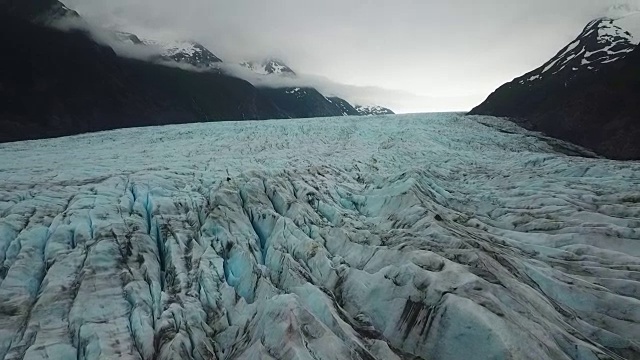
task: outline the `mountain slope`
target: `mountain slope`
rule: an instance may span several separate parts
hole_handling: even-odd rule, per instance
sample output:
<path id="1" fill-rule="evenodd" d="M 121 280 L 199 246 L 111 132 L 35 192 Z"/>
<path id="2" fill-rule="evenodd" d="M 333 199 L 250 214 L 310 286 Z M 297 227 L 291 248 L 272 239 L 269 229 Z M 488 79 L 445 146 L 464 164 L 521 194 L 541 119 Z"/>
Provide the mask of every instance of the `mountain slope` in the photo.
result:
<path id="1" fill-rule="evenodd" d="M 0 141 L 7 141 L 57 136 L 124 127 L 219 120 L 280 118 L 287 116 L 253 86 L 243 80 L 208 72 L 192 72 L 136 60 L 118 57 L 110 48 L 97 44 L 85 34 L 78 31 L 64 32 L 35 24 L 0 11 L 0 40 L 6 53 L 11 55 L 0 58 Z"/>
<path id="2" fill-rule="evenodd" d="M 567 140 L 592 149 L 605 156 L 620 159 L 640 159 L 640 143 L 636 140 L 640 132 L 640 109 L 637 104 L 640 93 L 640 85 L 637 38 L 621 25 L 640 20 L 637 14 L 617 20 L 602 18 L 589 23 L 580 35 L 544 65 L 500 87 L 470 113 L 510 117 L 526 127 L 544 132 L 552 136 Z"/>
<path id="3" fill-rule="evenodd" d="M 357 115 L 357 113 L 345 100 L 337 98 L 335 102 L 320 93 L 317 89 L 306 86 L 299 87 L 268 87 L 260 88 L 261 92 L 270 99 L 291 118 L 329 117 L 336 116 Z M 253 61 L 243 62 L 241 65 L 261 76 L 274 77 L 282 77 L 290 79 L 294 79 L 298 76 L 290 67 L 280 60 L 270 58 L 262 61 Z"/>
<path id="4" fill-rule="evenodd" d="M 349 102 L 342 98 L 333 96 L 334 97 L 328 97 L 327 99 L 340 109 L 340 110 L 344 116 L 359 116 L 360 114 L 355 107 L 350 104 Z"/>
<path id="5" fill-rule="evenodd" d="M 260 88 L 259 91 L 267 97 L 291 118 L 331 117 L 332 116 L 343 116 L 344 112 L 340 106 L 331 101 L 314 88 L 306 87 L 299 87 L 297 88 Z"/>
<path id="6" fill-rule="evenodd" d="M 81 30 L 62 31 L 45 26 L 70 15 L 82 23 L 80 16 L 56 0 L 0 0 L 0 41 L 7 56 L 0 58 L 0 141 L 9 141 L 66 135 L 125 127 L 221 120 L 324 117 L 329 116 L 356 115 L 356 110 L 344 100 L 332 101 L 313 88 L 257 89 L 246 81 L 222 74 L 218 69 L 221 60 L 201 44 L 187 41 L 168 43 L 142 39 L 133 34 L 121 32 L 108 33 L 117 44 L 121 43 L 150 48 L 142 51 L 150 61 L 143 61 L 120 57 L 111 48 L 97 44 L 89 35 Z M 245 64 L 251 69 L 266 76 L 296 77 L 295 71 L 279 60 L 270 59 L 265 61 Z M 161 66 L 168 62 L 187 65 L 199 68 Z M 113 47 L 118 51 L 134 49 Z"/>
<path id="7" fill-rule="evenodd" d="M 74 17 L 79 17 L 78 13 L 68 8 L 62 3 L 56 0 L 0 0 L 0 13 L 29 21 L 40 23 L 48 23 L 53 20 L 69 16 Z"/>

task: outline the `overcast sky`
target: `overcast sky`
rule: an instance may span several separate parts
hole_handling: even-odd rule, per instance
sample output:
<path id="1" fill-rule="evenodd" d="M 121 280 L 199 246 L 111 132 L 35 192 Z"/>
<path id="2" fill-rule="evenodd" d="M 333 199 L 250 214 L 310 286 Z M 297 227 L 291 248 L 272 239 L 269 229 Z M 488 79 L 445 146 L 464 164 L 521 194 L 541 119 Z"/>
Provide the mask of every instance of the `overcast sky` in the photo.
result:
<path id="1" fill-rule="evenodd" d="M 394 106 L 401 112 L 414 111 L 468 110 L 482 100 L 499 85 L 541 65 L 580 33 L 589 20 L 606 14 L 611 5 L 627 4 L 633 9 L 640 9 L 640 1 L 588 0 L 277 0 L 62 0 L 66 5 L 76 10 L 88 21 L 97 25 L 133 32 L 148 38 L 189 38 L 201 42 L 225 61 L 233 62 L 275 56 L 283 59 L 297 72 L 324 77 L 343 84 L 400 90 L 407 95 L 405 104 Z"/>

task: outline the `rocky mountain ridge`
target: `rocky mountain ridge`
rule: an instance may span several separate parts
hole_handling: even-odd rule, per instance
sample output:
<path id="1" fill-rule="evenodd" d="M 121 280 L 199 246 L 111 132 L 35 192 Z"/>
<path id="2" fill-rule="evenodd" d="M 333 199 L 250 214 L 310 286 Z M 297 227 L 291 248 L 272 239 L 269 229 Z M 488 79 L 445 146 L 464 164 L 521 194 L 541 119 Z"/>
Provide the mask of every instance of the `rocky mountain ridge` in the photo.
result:
<path id="1" fill-rule="evenodd" d="M 508 117 L 528 128 L 592 149 L 601 155 L 617 159 L 640 159 L 640 143 L 636 140 L 640 134 L 640 58 L 640 51 L 637 46 L 640 35 L 633 37 L 640 22 L 640 15 L 633 14 L 616 19 L 606 18 L 596 19 L 588 24 L 578 37 L 542 66 L 500 87 L 469 113 Z"/>

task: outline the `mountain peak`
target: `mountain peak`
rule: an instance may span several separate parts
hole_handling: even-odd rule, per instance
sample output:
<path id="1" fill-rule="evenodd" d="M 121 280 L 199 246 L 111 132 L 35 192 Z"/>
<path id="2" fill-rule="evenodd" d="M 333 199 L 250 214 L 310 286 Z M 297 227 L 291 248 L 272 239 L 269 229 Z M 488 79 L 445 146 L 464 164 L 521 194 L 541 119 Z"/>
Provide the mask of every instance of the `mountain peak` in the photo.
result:
<path id="1" fill-rule="evenodd" d="M 368 116 L 387 115 L 391 115 L 395 114 L 393 111 L 387 108 L 381 106 L 373 105 L 354 105 L 355 108 L 361 116 Z"/>
<path id="2" fill-rule="evenodd" d="M 259 61 L 246 61 L 241 64 L 243 66 L 258 74 L 265 75 L 276 75 L 295 76 L 296 74 L 292 69 L 281 60 L 276 58 L 269 58 Z"/>
<path id="3" fill-rule="evenodd" d="M 609 44 L 619 42 L 624 42 L 633 44 L 637 44 L 637 39 L 634 39 L 634 35 L 627 29 L 618 22 L 624 18 L 618 18 L 604 17 L 593 20 L 589 23 L 578 38 L 578 39 L 583 38 L 596 37 L 596 41 L 601 44 Z"/>
<path id="4" fill-rule="evenodd" d="M 604 66 L 624 58 L 636 48 L 640 36 L 635 37 L 627 24 L 636 20 L 635 15 L 631 15 L 631 18 L 627 17 L 616 19 L 605 17 L 590 21 L 577 38 L 565 47 L 550 60 L 539 68 L 527 74 L 517 81 L 521 84 L 531 86 L 541 80 L 562 73 L 566 75 L 570 81 L 577 73 L 586 71 L 590 72 L 598 71 Z"/>
<path id="5" fill-rule="evenodd" d="M 209 68 L 214 66 L 223 61 L 201 44 L 194 41 L 187 41 L 183 40 L 177 41 L 167 41 L 143 40 L 143 43 L 147 45 L 152 45 L 161 48 L 163 51 L 163 56 L 171 59 L 176 62 L 191 65 L 197 67 Z"/>
<path id="6" fill-rule="evenodd" d="M 603 155 L 618 159 L 640 159 L 640 148 L 637 144 L 638 133 L 636 125 L 640 109 L 638 105 L 638 66 L 640 62 L 640 49 L 637 45 L 640 35 L 636 30 L 640 24 L 637 13 L 622 17 L 616 18 L 604 17 L 589 22 L 580 35 L 542 66 L 502 86 L 492 93 L 483 103 L 472 109 L 471 114 L 477 114 L 509 117 L 525 127 L 590 148 Z"/>
<path id="7" fill-rule="evenodd" d="M 148 47 L 154 49 L 159 52 L 154 58 L 158 57 L 162 60 L 177 63 L 190 65 L 199 68 L 213 68 L 223 61 L 201 44 L 195 41 L 179 40 L 161 41 L 141 38 L 134 34 L 121 31 L 116 31 L 111 33 L 112 37 L 117 41 L 124 44 Z"/>

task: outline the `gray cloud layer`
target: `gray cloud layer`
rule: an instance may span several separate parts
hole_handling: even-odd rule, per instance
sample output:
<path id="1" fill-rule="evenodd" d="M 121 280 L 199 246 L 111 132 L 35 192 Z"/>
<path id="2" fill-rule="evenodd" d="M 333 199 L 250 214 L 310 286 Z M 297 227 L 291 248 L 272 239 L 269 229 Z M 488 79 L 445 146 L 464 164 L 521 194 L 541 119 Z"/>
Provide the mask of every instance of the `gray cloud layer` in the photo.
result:
<path id="1" fill-rule="evenodd" d="M 236 61 L 274 56 L 282 58 L 299 73 L 311 74 L 366 89 L 373 87 L 399 90 L 392 93 L 407 99 L 400 111 L 431 111 L 468 109 L 480 101 L 499 85 L 540 65 L 578 34 L 584 25 L 593 18 L 606 15 L 610 6 L 624 4 L 633 9 L 640 9 L 640 1 L 594 0 L 436 0 L 334 0 L 312 1 L 290 0 L 63 0 L 67 6 L 75 9 L 92 24 L 133 32 L 149 38 L 189 38 L 201 42 L 226 61 Z"/>

